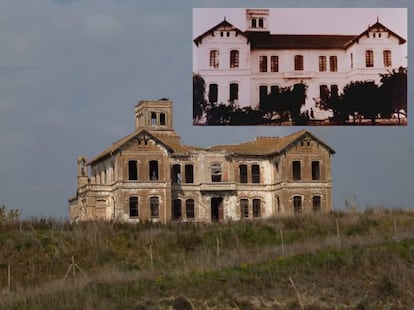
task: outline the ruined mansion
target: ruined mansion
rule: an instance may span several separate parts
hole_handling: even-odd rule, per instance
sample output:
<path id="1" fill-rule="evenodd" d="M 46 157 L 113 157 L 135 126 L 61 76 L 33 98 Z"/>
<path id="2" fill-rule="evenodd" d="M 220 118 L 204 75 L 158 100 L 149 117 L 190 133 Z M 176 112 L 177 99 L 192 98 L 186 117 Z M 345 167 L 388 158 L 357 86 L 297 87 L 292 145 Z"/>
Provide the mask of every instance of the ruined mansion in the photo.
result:
<path id="1" fill-rule="evenodd" d="M 76 195 L 69 199 L 70 220 L 79 221 L 107 220 L 135 222 L 154 221 L 165 223 L 173 221 L 195 221 L 208 222 L 288 216 L 304 213 L 326 213 L 332 209 L 331 155 L 335 153 L 331 147 L 305 129 L 285 137 L 258 137 L 252 141 L 238 144 L 218 145 L 205 148 L 184 145 L 174 130 L 173 123 L 172 102 L 168 100 L 140 101 L 135 107 L 135 131 L 117 141 L 98 155 L 89 161 L 84 157 L 78 157 L 77 188 Z"/>

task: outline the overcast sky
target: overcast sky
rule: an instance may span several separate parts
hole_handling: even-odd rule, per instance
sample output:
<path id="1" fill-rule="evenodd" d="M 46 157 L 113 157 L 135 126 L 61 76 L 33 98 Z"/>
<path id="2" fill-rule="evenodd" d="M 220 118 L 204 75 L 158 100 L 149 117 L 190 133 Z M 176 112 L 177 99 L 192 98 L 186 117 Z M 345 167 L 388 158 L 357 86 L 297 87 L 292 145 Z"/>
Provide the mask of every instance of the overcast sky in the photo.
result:
<path id="1" fill-rule="evenodd" d="M 36 216 L 68 217 L 68 199 L 76 193 L 76 162 L 79 154 L 91 158 L 115 141 L 134 130 L 133 108 L 138 100 L 167 97 L 174 101 L 175 127 L 185 144 L 205 146 L 226 143 L 238 143 L 262 135 L 284 136 L 302 128 L 295 127 L 192 127 L 192 70 L 193 8 L 208 7 L 248 7 L 252 1 L 222 1 L 100 0 L 1 0 L 0 5 L 0 170 L 0 202 L 11 208 L 21 209 L 25 217 Z M 343 127 L 309 128 L 313 132 L 336 150 L 333 161 L 334 207 L 338 209 L 343 207 L 345 199 L 350 199 L 355 195 L 360 206 L 414 207 L 411 196 L 414 180 L 412 160 L 414 153 L 414 124 L 406 127 L 372 127 L 357 128 Z M 256 7 L 322 7 L 326 6 L 351 7 L 362 5 L 366 7 L 409 7 L 408 16 L 413 13 L 412 1 L 304 1 L 254 1 Z M 396 28 L 387 24 L 385 14 L 376 14 L 385 25 L 398 32 Z M 412 77 L 409 81 L 409 99 L 412 98 Z M 376 21 L 370 18 L 361 24 L 365 26 Z M 353 25 L 352 15 L 347 17 L 349 28 Z M 292 32 L 295 27 L 286 25 L 286 31 Z M 326 28 L 334 29 L 331 22 Z M 311 29 L 306 18 L 306 27 Z"/>

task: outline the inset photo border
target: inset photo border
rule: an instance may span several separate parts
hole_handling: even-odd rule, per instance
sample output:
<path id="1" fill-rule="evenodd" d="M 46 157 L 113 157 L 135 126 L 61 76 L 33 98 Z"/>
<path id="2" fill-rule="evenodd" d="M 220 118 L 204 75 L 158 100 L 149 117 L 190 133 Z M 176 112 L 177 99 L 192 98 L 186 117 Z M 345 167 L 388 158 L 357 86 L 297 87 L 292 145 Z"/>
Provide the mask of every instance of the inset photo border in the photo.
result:
<path id="1" fill-rule="evenodd" d="M 407 30 L 407 8 L 198 8 L 193 10 L 193 125 L 277 125 L 289 126 L 296 125 L 306 126 L 359 125 L 407 126 L 407 61 L 408 57 Z"/>

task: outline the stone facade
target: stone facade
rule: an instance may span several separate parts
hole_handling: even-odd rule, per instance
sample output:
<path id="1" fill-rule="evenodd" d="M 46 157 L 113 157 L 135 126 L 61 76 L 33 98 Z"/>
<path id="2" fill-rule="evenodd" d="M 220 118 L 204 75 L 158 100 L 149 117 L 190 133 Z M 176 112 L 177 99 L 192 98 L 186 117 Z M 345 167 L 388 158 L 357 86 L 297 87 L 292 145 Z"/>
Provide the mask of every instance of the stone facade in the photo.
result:
<path id="1" fill-rule="evenodd" d="M 207 96 L 206 100 L 212 103 L 225 103 L 234 102 L 241 108 L 249 106 L 254 108 L 259 107 L 260 97 L 282 88 L 297 85 L 306 85 L 307 97 L 302 110 L 307 111 L 313 110 L 316 119 L 324 119 L 332 115 L 319 107 L 321 100 L 327 93 L 341 93 L 344 86 L 353 81 L 380 81 L 380 74 L 406 65 L 407 47 L 405 39 L 382 24 L 378 20 L 366 29 L 361 29 L 361 33 L 350 35 L 335 34 L 329 35 L 308 35 L 272 34 L 268 26 L 270 17 L 268 9 L 246 9 L 246 31 L 239 30 L 226 19 L 194 38 L 196 60 L 194 72 L 199 74 L 205 79 Z"/>
<path id="2" fill-rule="evenodd" d="M 132 133 L 116 142 L 90 161 L 83 157 L 78 157 L 78 176 L 76 196 L 69 199 L 70 220 L 90 221 L 95 220 L 115 220 L 135 222 L 144 221 L 159 221 L 163 223 L 174 221 L 199 221 L 206 222 L 286 216 L 303 213 L 325 213 L 332 210 L 331 156 L 335 151 L 308 131 L 304 130 L 282 138 L 274 137 L 258 137 L 252 141 L 239 144 L 217 145 L 206 148 L 183 145 L 173 128 L 172 102 L 167 100 L 141 101 L 135 106 L 136 128 Z"/>

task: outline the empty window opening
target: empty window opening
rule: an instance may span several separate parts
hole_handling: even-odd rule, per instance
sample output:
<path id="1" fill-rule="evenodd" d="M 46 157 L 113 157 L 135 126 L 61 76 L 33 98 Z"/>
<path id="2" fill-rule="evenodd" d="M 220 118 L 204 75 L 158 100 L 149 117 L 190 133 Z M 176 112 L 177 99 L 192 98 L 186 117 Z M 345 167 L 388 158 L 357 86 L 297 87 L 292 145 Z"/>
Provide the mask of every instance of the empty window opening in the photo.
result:
<path id="1" fill-rule="evenodd" d="M 231 50 L 230 53 L 230 68 L 238 68 L 239 66 L 239 51 L 235 50 Z"/>
<path id="2" fill-rule="evenodd" d="M 256 218 L 261 217 L 261 200 L 259 199 L 253 199 L 253 217 Z"/>
<path id="3" fill-rule="evenodd" d="M 182 203 L 180 199 L 175 199 L 173 200 L 172 209 L 172 218 L 173 220 L 177 220 L 181 219 L 182 215 Z"/>
<path id="4" fill-rule="evenodd" d="M 332 84 L 331 87 L 331 98 L 338 98 L 338 93 L 339 95 L 338 89 L 338 85 L 334 84 Z"/>
<path id="5" fill-rule="evenodd" d="M 320 165 L 319 161 L 312 161 L 312 180 L 320 180 Z"/>
<path id="6" fill-rule="evenodd" d="M 138 180 L 138 168 L 137 161 L 135 160 L 132 160 L 128 161 L 128 179 L 131 180 Z"/>
<path id="7" fill-rule="evenodd" d="M 247 183 L 248 179 L 247 174 L 247 165 L 243 165 L 245 164 L 239 166 L 240 182 L 241 183 Z"/>
<path id="8" fill-rule="evenodd" d="M 158 180 L 158 161 L 154 160 L 153 160 L 149 162 L 149 179 L 152 180 Z"/>
<path id="9" fill-rule="evenodd" d="M 221 163 L 213 163 L 211 167 L 211 176 L 212 182 L 221 182 L 222 176 L 222 172 Z"/>
<path id="10" fill-rule="evenodd" d="M 279 93 L 279 86 L 275 85 L 272 85 L 271 88 L 270 94 L 271 92 L 271 94 L 275 94 Z"/>
<path id="11" fill-rule="evenodd" d="M 302 210 L 302 197 L 300 196 L 294 196 L 293 199 L 294 215 L 298 215 L 301 214 Z"/>
<path id="12" fill-rule="evenodd" d="M 262 104 L 267 96 L 267 87 L 266 85 L 262 85 L 260 86 L 259 87 L 259 99 Z"/>
<path id="13" fill-rule="evenodd" d="M 137 218 L 139 216 L 138 209 L 138 197 L 129 197 L 129 214 L 130 218 Z"/>
<path id="14" fill-rule="evenodd" d="M 160 113 L 160 125 L 166 125 L 166 117 L 164 113 Z"/>
<path id="15" fill-rule="evenodd" d="M 264 22 L 262 18 L 259 18 L 258 22 L 258 26 L 259 28 L 263 28 L 264 26 Z"/>
<path id="16" fill-rule="evenodd" d="M 256 19 L 252 19 L 251 22 L 251 27 L 253 28 L 257 28 L 257 23 Z"/>
<path id="17" fill-rule="evenodd" d="M 154 197 L 150 197 L 150 216 L 153 217 L 159 217 L 159 197 L 153 196 Z"/>
<path id="18" fill-rule="evenodd" d="M 252 183 L 260 183 L 260 166 L 256 164 L 254 166 L 253 164 L 251 168 L 252 176 Z"/>
<path id="19" fill-rule="evenodd" d="M 156 124 L 157 126 L 157 116 L 155 112 L 152 112 L 151 115 L 151 125 L 155 126 Z"/>
<path id="20" fill-rule="evenodd" d="M 319 196 L 313 196 L 312 199 L 313 212 L 316 213 L 320 213 L 321 211 L 321 197 Z"/>
<path id="21" fill-rule="evenodd" d="M 191 219 L 195 218 L 194 201 L 194 199 L 187 199 L 186 202 L 186 217 L 187 219 Z"/>
<path id="22" fill-rule="evenodd" d="M 192 164 L 186 164 L 185 167 L 185 183 L 193 183 L 194 181 L 194 175 L 193 171 L 194 169 Z"/>
<path id="23" fill-rule="evenodd" d="M 301 180 L 301 162 L 299 161 L 293 161 L 292 164 L 292 166 L 293 180 Z"/>
<path id="24" fill-rule="evenodd" d="M 209 87 L 209 102 L 212 103 L 216 103 L 218 100 L 218 84 L 210 84 Z"/>
<path id="25" fill-rule="evenodd" d="M 181 183 L 181 165 L 179 164 L 174 164 L 172 168 L 172 181 L 175 183 Z"/>
<path id="26" fill-rule="evenodd" d="M 278 196 L 276 197 L 277 211 L 280 212 L 281 210 L 280 197 Z"/>
<path id="27" fill-rule="evenodd" d="M 320 98 L 321 100 L 326 102 L 329 98 L 329 95 L 330 93 L 327 85 L 320 85 Z"/>
<path id="28" fill-rule="evenodd" d="M 210 53 L 210 67 L 215 68 L 219 68 L 219 51 L 217 50 L 211 50 Z M 221 37 L 223 33 L 221 31 Z"/>
<path id="29" fill-rule="evenodd" d="M 241 218 L 248 218 L 249 216 L 249 203 L 248 199 L 241 199 L 240 202 Z"/>

